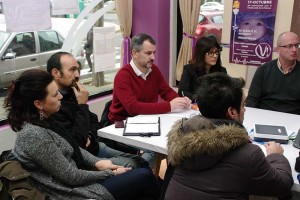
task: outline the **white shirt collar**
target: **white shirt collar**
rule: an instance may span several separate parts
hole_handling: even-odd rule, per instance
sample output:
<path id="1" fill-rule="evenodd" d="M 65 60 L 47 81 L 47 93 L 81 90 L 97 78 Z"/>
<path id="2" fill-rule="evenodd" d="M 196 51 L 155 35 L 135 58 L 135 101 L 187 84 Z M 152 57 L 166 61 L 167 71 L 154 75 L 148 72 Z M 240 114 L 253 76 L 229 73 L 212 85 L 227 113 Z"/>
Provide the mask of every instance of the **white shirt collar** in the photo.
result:
<path id="1" fill-rule="evenodd" d="M 152 70 L 151 68 L 148 69 L 146 73 L 142 73 L 136 66 L 133 61 L 132 59 L 130 62 L 130 64 L 132 67 L 132 68 L 136 74 L 137 76 L 141 76 L 145 81 L 147 77 L 149 75 Z"/>

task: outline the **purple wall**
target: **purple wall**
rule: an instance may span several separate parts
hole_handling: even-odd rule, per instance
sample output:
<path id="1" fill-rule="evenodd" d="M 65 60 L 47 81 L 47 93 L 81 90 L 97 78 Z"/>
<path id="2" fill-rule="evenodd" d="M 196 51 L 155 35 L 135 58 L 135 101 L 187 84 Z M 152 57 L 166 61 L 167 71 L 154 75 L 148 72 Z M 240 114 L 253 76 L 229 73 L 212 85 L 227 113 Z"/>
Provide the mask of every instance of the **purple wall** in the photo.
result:
<path id="1" fill-rule="evenodd" d="M 155 56 L 155 64 L 157 64 L 161 71 L 166 81 L 169 82 L 169 60 L 170 50 L 169 52 L 170 44 L 170 0 L 133 0 L 133 13 L 132 36 L 136 35 L 140 33 L 146 33 L 152 36 L 156 41 L 156 46 L 157 50 Z"/>

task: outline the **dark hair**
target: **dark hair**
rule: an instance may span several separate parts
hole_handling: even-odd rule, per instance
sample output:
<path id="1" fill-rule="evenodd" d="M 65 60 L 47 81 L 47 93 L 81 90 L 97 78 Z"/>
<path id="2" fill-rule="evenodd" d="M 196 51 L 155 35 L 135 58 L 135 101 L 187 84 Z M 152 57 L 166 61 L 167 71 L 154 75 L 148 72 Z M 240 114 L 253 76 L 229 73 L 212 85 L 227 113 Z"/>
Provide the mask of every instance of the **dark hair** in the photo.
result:
<path id="1" fill-rule="evenodd" d="M 28 122 L 40 126 L 44 126 L 45 124 L 40 118 L 38 110 L 35 106 L 34 103 L 35 100 L 44 100 L 47 95 L 47 86 L 53 81 L 53 77 L 45 71 L 36 69 L 32 69 L 24 72 L 11 84 L 9 88 L 8 95 L 4 101 L 4 107 L 8 112 L 7 118 L 8 122 L 14 131 L 20 131 L 24 122 Z"/>
<path id="2" fill-rule="evenodd" d="M 221 49 L 221 48 L 217 40 L 211 37 L 201 37 L 203 38 L 199 38 L 196 43 L 193 56 L 191 63 L 195 67 L 197 75 L 198 76 L 203 76 L 205 73 L 206 75 L 206 64 L 205 59 L 206 53 L 207 53 L 216 48 L 219 52 Z M 214 72 L 220 71 L 221 67 L 221 57 L 219 54 L 217 61 L 215 65 L 211 66 L 209 73 Z"/>
<path id="3" fill-rule="evenodd" d="M 58 52 L 54 54 L 48 59 L 47 64 L 47 71 L 51 74 L 52 69 L 56 69 L 60 71 L 61 72 L 62 72 L 61 67 L 62 67 L 61 64 L 61 57 L 64 55 L 68 55 L 72 56 L 73 55 L 67 52 Z"/>
<path id="4" fill-rule="evenodd" d="M 142 46 L 145 40 L 149 41 L 151 44 L 155 45 L 156 43 L 156 42 L 150 35 L 143 33 L 141 33 L 133 37 L 131 41 L 130 47 L 131 53 L 134 48 L 137 52 L 140 52 Z"/>
<path id="5" fill-rule="evenodd" d="M 196 91 L 196 96 L 199 110 L 203 116 L 210 118 L 222 119 L 226 119 L 226 114 L 229 107 L 232 107 L 236 109 L 238 113 L 240 113 L 241 103 L 243 95 L 243 88 L 245 84 L 244 79 L 240 78 L 233 78 L 228 75 L 218 72 L 208 74 L 198 79 L 198 87 Z"/>

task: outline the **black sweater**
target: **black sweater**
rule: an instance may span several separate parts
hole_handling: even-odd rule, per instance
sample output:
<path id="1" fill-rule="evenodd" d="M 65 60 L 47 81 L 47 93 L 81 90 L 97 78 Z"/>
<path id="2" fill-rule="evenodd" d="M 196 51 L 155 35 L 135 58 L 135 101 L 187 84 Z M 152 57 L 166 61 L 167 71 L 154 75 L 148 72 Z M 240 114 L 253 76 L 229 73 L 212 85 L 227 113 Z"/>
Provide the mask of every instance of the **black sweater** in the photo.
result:
<path id="1" fill-rule="evenodd" d="M 61 101 L 61 107 L 59 111 L 50 116 L 49 120 L 52 126 L 56 126 L 58 125 L 68 133 L 73 139 L 81 148 L 85 149 L 94 155 L 97 155 L 99 150 L 99 145 L 96 140 L 97 136 L 97 131 L 100 127 L 100 122 L 99 124 L 97 115 L 89 111 L 89 106 L 86 104 L 78 104 L 73 92 L 73 90 L 61 95 L 63 95 L 63 99 Z M 91 143 L 87 149 L 86 148 L 87 139 L 89 136 Z M 49 127 L 53 130 L 54 128 Z"/>
<path id="2" fill-rule="evenodd" d="M 287 74 L 283 74 L 279 69 L 277 65 L 277 59 L 265 64 L 258 68 L 254 76 L 251 84 L 246 102 L 246 106 L 289 113 L 296 114 L 300 114 L 300 62 L 296 60 L 296 66 L 291 72 Z"/>

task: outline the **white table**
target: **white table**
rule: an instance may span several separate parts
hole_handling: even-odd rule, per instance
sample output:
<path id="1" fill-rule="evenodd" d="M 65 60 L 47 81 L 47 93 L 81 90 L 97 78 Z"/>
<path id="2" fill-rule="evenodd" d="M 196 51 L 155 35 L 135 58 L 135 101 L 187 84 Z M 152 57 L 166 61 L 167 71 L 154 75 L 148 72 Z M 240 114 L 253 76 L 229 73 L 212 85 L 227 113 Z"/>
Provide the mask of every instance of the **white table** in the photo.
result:
<path id="1" fill-rule="evenodd" d="M 171 128 L 174 123 L 184 117 L 190 117 L 194 115 L 199 114 L 199 112 L 194 110 L 181 110 L 183 111 L 157 115 L 161 118 L 161 136 L 146 137 L 132 136 L 123 136 L 123 128 L 116 128 L 112 125 L 98 130 L 98 136 L 99 136 L 130 145 L 150 150 L 162 154 L 167 155 L 167 135 Z M 263 124 L 278 125 L 282 125 L 286 126 L 288 132 L 298 131 L 300 127 L 300 115 L 296 115 L 284 113 L 252 108 L 247 107 L 245 113 L 244 124 L 245 128 L 249 131 L 253 128 L 255 123 Z M 282 145 L 284 149 L 284 154 L 290 162 L 292 169 L 294 181 L 295 183 L 292 189 L 295 191 L 300 192 L 300 186 L 296 177 L 298 173 L 294 169 L 296 157 L 299 155 L 299 149 L 294 148 L 290 140 L 289 143 L 285 145 Z M 262 148 L 265 153 L 263 145 L 257 144 Z"/>

